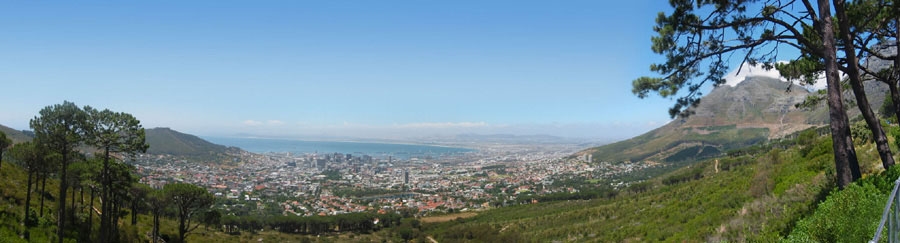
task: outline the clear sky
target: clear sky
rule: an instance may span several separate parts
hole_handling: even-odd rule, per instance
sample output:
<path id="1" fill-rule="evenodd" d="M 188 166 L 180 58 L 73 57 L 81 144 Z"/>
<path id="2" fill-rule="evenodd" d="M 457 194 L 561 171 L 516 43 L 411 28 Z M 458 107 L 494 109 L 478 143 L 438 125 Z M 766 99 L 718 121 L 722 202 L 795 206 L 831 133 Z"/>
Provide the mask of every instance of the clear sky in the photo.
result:
<path id="1" fill-rule="evenodd" d="M 661 59 L 650 51 L 650 39 L 656 13 L 670 10 L 666 0 L 583 1 L 129 1 L 121 3 L 82 1 L 19 1 L 0 3 L 0 76 L 3 91 L 0 97 L 0 123 L 18 129 L 28 129 L 28 122 L 43 107 L 69 100 L 78 104 L 132 113 L 147 127 L 168 127 L 185 132 L 210 136 L 242 134 L 293 136 L 409 137 L 461 133 L 543 134 L 604 140 L 631 137 L 668 122 L 667 109 L 673 101 L 656 97 L 640 100 L 631 93 L 631 79 L 649 74 L 648 65 Z"/>

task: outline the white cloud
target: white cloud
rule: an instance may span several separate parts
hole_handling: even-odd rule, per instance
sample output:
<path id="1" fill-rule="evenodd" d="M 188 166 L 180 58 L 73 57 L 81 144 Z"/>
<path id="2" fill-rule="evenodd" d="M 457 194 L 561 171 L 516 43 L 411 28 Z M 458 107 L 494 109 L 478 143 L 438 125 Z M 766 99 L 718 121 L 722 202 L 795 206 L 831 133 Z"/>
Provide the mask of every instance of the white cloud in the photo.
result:
<path id="1" fill-rule="evenodd" d="M 820 73 L 817 77 L 815 83 L 812 85 L 803 85 L 807 88 L 811 90 L 821 90 L 826 88 L 827 86 L 827 82 L 824 73 Z M 843 78 L 846 76 L 842 73 L 839 74 Z"/>
<path id="2" fill-rule="evenodd" d="M 281 125 L 286 124 L 282 121 L 278 120 L 271 120 L 267 121 L 267 124 L 270 125 Z"/>
<path id="3" fill-rule="evenodd" d="M 725 84 L 733 87 L 743 81 L 748 77 L 753 76 L 760 76 L 772 78 L 779 79 L 786 82 L 788 79 L 783 78 L 780 74 L 776 69 L 766 70 L 762 67 L 758 65 L 750 65 L 749 63 L 743 62 L 740 68 L 737 68 L 728 73 L 725 77 Z"/>
<path id="4" fill-rule="evenodd" d="M 726 79 L 725 85 L 733 87 L 743 81 L 748 77 L 755 76 L 759 76 L 773 78 L 788 82 L 786 78 L 782 77 L 777 69 L 766 70 L 760 65 L 755 66 L 745 62 L 743 62 L 740 69 L 736 68 L 723 77 Z M 824 75 L 819 74 L 814 85 L 804 85 L 807 89 L 814 90 L 820 90 L 826 88 L 827 84 Z M 779 61 L 780 64 L 787 61 Z M 840 76 L 844 77 L 843 72 Z"/>

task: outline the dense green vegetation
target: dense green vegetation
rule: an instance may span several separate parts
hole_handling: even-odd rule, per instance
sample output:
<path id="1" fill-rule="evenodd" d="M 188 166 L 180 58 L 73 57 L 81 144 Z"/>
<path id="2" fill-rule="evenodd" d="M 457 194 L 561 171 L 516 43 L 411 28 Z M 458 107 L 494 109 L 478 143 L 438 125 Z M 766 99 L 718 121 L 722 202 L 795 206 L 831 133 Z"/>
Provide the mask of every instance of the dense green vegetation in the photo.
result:
<path id="1" fill-rule="evenodd" d="M 663 161 L 669 163 L 690 160 L 695 161 L 707 158 L 716 157 L 722 154 L 721 150 L 713 146 L 693 146 L 686 149 L 679 151 L 672 155 L 667 157 Z"/>
<path id="2" fill-rule="evenodd" d="M 875 233 L 884 207 L 895 182 L 900 176 L 900 168 L 894 166 L 887 170 L 864 178 L 839 191 L 834 189 L 825 201 L 820 203 L 813 214 L 797 222 L 795 227 L 785 241 L 792 242 L 865 242 L 871 240 Z M 900 131 L 897 127 L 891 127 L 891 133 L 897 138 L 896 134 Z M 886 242 L 888 228 L 886 226 L 881 241 Z"/>
<path id="3" fill-rule="evenodd" d="M 765 128 L 737 128 L 733 125 L 727 126 L 717 126 L 697 128 L 681 128 L 674 122 L 667 125 L 634 138 L 594 148 L 588 150 L 594 157 L 608 162 L 631 161 L 639 161 L 659 155 L 666 156 L 660 159 L 669 162 L 688 160 L 697 160 L 717 156 L 719 152 L 748 146 L 768 140 L 769 130 Z M 667 154 L 669 150 L 674 150 L 672 154 Z"/>
<path id="4" fill-rule="evenodd" d="M 33 242 L 50 242 L 55 236 L 55 221 L 52 215 L 55 210 L 53 201 L 40 199 L 31 201 L 32 206 L 31 211 L 33 220 L 29 223 L 34 226 L 26 228 L 23 224 L 25 217 L 25 212 L 24 208 L 26 195 L 26 174 L 17 164 L 7 164 L 0 172 L 0 177 L 4 178 L 0 182 L 0 208 L 4 209 L 0 212 L 0 238 L 0 242 L 26 242 L 19 237 L 28 234 Z M 53 189 L 57 188 L 57 181 L 48 181 L 47 188 L 48 193 L 40 193 L 41 197 L 52 198 L 52 193 Z M 4 158 L 4 162 L 8 163 L 11 161 Z M 4 156 L 8 158 L 11 156 Z"/>
<path id="5" fill-rule="evenodd" d="M 366 213 L 350 213 L 331 216 L 301 217 L 291 215 L 256 217 L 251 216 L 243 217 L 231 217 L 227 216 L 223 218 L 221 224 L 225 226 L 226 232 L 231 233 L 240 231 L 255 232 L 266 229 L 276 230 L 280 232 L 294 234 L 317 235 L 328 233 L 345 232 L 370 233 L 377 230 L 401 224 L 401 214 L 393 213 L 378 214 L 365 212 Z"/>
<path id="6" fill-rule="evenodd" d="M 516 203 L 522 204 L 542 202 L 577 200 L 585 200 L 594 199 L 611 198 L 615 197 L 620 192 L 611 186 L 605 185 L 597 185 L 587 184 L 590 182 L 580 182 L 584 184 L 574 187 L 579 189 L 574 192 L 560 192 L 538 195 L 530 195 L 518 196 L 516 199 Z"/>
<path id="7" fill-rule="evenodd" d="M 869 181 L 860 181 L 847 187 L 841 191 L 836 191 L 820 204 L 814 214 L 799 221 L 794 231 L 788 236 L 787 241 L 792 242 L 865 242 L 871 239 L 875 232 L 884 206 L 891 188 L 878 188 Z M 879 177 L 889 177 L 885 175 Z"/>

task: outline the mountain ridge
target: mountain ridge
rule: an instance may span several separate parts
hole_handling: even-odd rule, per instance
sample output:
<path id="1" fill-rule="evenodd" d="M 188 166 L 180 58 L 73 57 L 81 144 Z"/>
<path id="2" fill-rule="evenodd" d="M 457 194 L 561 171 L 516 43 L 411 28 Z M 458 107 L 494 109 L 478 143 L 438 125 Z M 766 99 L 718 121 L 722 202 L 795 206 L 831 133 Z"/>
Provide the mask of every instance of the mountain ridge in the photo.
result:
<path id="1" fill-rule="evenodd" d="M 695 127 L 705 127 L 735 125 L 739 128 L 767 128 L 771 131 L 769 138 L 776 138 L 814 126 L 824 125 L 827 121 L 827 110 L 819 109 L 802 109 L 795 107 L 813 93 L 800 86 L 772 78 L 756 76 L 752 76 L 733 87 L 721 86 L 716 88 L 701 100 L 701 105 L 692 110 L 696 113 L 689 118 L 684 120 L 682 126 Z"/>
<path id="2" fill-rule="evenodd" d="M 213 143 L 194 135 L 184 133 L 165 127 L 159 127 L 155 128 L 145 129 L 146 137 L 146 141 L 150 146 L 147 152 L 149 154 L 159 155 L 163 154 L 203 160 L 212 160 L 233 159 L 233 154 L 242 152 L 240 148 L 226 146 Z"/>
<path id="3" fill-rule="evenodd" d="M 807 128 L 825 125 L 827 118 L 827 110 L 821 108 L 803 109 L 794 106 L 813 93 L 800 86 L 772 78 L 756 76 L 752 76 L 734 86 L 719 86 L 703 97 L 699 105 L 691 110 L 696 113 L 685 119 L 676 119 L 658 128 L 632 138 L 602 146 L 585 149 L 575 154 L 576 156 L 591 154 L 595 162 L 635 162 L 656 163 L 693 160 L 720 155 L 728 150 L 744 147 L 773 138 L 781 137 Z"/>
<path id="4" fill-rule="evenodd" d="M 33 136 L 32 136 L 28 134 L 24 131 L 17 130 L 6 126 L 1 124 L 0 125 L 0 132 L 2 132 L 6 134 L 8 138 L 12 140 L 14 144 L 30 141 L 32 140 Z"/>

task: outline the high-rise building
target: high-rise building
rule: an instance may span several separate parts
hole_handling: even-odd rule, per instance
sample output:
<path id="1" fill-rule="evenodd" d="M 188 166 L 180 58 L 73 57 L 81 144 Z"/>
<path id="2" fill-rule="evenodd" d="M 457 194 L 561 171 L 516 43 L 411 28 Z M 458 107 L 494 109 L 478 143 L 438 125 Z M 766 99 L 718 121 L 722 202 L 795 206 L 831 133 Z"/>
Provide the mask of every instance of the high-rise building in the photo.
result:
<path id="1" fill-rule="evenodd" d="M 325 159 L 317 159 L 316 162 L 317 162 L 317 166 L 316 167 L 320 170 L 324 170 L 326 168 L 327 164 L 327 160 Z"/>
<path id="2" fill-rule="evenodd" d="M 404 184 L 409 184 L 409 170 L 407 169 L 408 170 L 404 170 Z"/>

